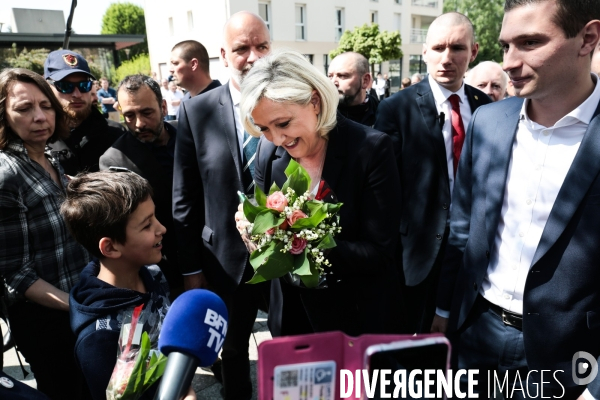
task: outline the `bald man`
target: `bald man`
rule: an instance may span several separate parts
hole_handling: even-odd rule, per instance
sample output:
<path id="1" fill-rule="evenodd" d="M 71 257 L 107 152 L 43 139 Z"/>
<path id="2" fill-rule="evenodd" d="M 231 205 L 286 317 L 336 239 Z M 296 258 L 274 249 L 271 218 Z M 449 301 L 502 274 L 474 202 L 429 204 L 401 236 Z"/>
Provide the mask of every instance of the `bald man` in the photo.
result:
<path id="1" fill-rule="evenodd" d="M 252 161 L 257 139 L 247 139 L 239 117 L 240 84 L 255 61 L 269 53 L 271 48 L 269 29 L 258 15 L 248 12 L 237 12 L 227 22 L 223 30 L 224 40 L 221 53 L 224 64 L 232 78 L 224 85 L 182 102 L 179 111 L 178 133 L 175 152 L 173 191 L 173 212 L 180 264 L 186 289 L 211 288 L 225 301 L 229 312 L 228 328 L 222 352 L 222 371 L 225 399 L 250 399 L 252 395 L 248 349 L 249 340 L 262 296 L 264 284 L 246 285 L 253 275 L 253 270 L 248 261 L 248 252 L 236 229 L 233 219 L 238 207 L 237 191 L 253 195 Z"/>
<path id="2" fill-rule="evenodd" d="M 437 17 L 429 28 L 423 51 L 429 74 L 426 79 L 399 92 L 380 103 L 374 128 L 391 135 L 395 143 L 395 151 L 402 184 L 402 217 L 399 229 L 399 244 L 396 256 L 399 272 L 404 276 L 404 285 L 401 289 L 406 316 L 406 334 L 429 332 L 435 311 L 435 299 L 443 252 L 448 234 L 448 223 L 452 189 L 457 165 L 469 120 L 476 108 L 491 101 L 485 93 L 463 84 L 463 78 L 469 63 L 474 60 L 478 52 L 478 45 L 475 41 L 472 24 L 467 17 L 459 13 L 451 12 Z"/>
<path id="3" fill-rule="evenodd" d="M 485 93 L 495 102 L 503 99 L 505 96 L 508 83 L 508 77 L 499 64 L 492 61 L 483 61 L 469 71 L 465 80 L 465 83 L 471 86 L 479 89 Z"/>
<path id="4" fill-rule="evenodd" d="M 373 126 L 375 119 L 378 102 L 373 98 L 367 95 L 367 89 L 371 84 L 373 80 L 369 70 L 369 64 L 367 59 L 363 55 L 353 52 L 346 52 L 337 56 L 332 60 L 328 70 L 328 76 L 338 90 L 339 98 L 338 111 L 347 118 L 364 125 Z"/>

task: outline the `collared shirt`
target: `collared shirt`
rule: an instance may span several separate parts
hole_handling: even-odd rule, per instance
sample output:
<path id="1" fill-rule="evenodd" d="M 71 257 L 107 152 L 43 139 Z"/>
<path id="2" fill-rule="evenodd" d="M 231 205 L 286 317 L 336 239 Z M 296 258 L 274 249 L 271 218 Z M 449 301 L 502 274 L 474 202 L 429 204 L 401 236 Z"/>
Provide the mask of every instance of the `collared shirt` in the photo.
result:
<path id="1" fill-rule="evenodd" d="M 452 111 L 452 107 L 449 98 L 452 94 L 458 94 L 460 102 L 460 111 L 466 134 L 466 130 L 472 115 L 471 108 L 465 93 L 464 86 L 464 82 L 457 92 L 452 92 L 440 85 L 429 75 L 428 79 L 435 101 L 438 115 L 444 113 L 445 120 L 442 129 L 446 152 L 446 158 L 447 162 L 450 192 L 451 196 L 453 191 L 454 179 L 453 150 L 452 125 L 451 119 Z"/>
<path id="2" fill-rule="evenodd" d="M 545 226 L 559 191 L 575 157 L 591 119 L 600 101 L 600 88 L 597 77 L 593 76 L 596 85 L 594 91 L 582 104 L 559 120 L 552 127 L 545 127 L 531 120 L 527 114 L 528 100 L 524 102 L 521 110 L 519 123 L 512 149 L 500 218 L 486 276 L 481 287 L 481 293 L 487 300 L 508 310 L 522 314 L 525 282 Z"/>
<path id="3" fill-rule="evenodd" d="M 73 286 L 79 279 L 79 275 L 90 259 L 88 252 L 71 236 L 60 213 L 60 207 L 64 197 L 64 189 L 51 179 L 50 174 L 37 163 L 30 159 L 22 141 L 11 141 L 0 153 L 0 273 L 6 280 L 11 300 L 22 299 L 25 292 L 35 281 L 41 278 L 59 289 L 68 293 Z M 47 155 L 61 178 L 63 187 L 68 183 L 57 160 Z"/>
<path id="4" fill-rule="evenodd" d="M 240 108 L 241 92 L 234 87 L 232 82 L 230 80 L 229 84 L 229 88 L 233 104 L 233 108 L 235 119 L 235 123 L 237 134 L 240 153 L 238 154 L 242 155 L 243 153 L 244 132 L 244 128 L 241 122 Z"/>

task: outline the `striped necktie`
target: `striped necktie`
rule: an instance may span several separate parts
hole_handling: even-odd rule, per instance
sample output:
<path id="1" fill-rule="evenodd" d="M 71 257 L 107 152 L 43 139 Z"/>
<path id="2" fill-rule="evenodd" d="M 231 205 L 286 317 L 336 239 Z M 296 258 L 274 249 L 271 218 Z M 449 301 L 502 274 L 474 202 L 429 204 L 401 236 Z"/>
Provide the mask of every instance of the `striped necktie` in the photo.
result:
<path id="1" fill-rule="evenodd" d="M 259 139 L 255 137 L 251 136 L 244 130 L 243 155 L 243 170 L 242 172 L 244 189 L 246 194 L 253 194 L 254 182 L 253 178 L 254 176 L 254 162 L 256 150 Z"/>

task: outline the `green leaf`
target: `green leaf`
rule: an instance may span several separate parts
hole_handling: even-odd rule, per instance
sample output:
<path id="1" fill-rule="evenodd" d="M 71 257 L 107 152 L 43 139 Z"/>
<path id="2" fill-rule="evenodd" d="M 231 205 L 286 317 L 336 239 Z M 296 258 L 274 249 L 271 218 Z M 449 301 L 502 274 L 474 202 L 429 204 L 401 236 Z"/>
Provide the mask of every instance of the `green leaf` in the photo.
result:
<path id="1" fill-rule="evenodd" d="M 266 196 L 264 192 L 262 191 L 258 185 L 255 185 L 255 188 L 254 193 L 255 199 L 258 205 L 261 206 L 265 207 L 266 205 Z"/>
<path id="2" fill-rule="evenodd" d="M 276 242 L 272 241 L 268 245 L 260 250 L 254 250 L 249 257 L 249 261 L 255 271 L 264 263 L 266 259 L 272 255 L 275 250 Z"/>
<path id="3" fill-rule="evenodd" d="M 327 211 L 326 207 L 322 204 L 320 208 L 314 208 L 311 213 L 313 214 L 307 218 L 298 219 L 290 228 L 293 231 L 297 231 L 303 229 L 312 229 L 318 226 L 327 216 Z"/>
<path id="4" fill-rule="evenodd" d="M 309 258 L 307 256 L 307 248 L 302 253 L 294 257 L 294 268 L 293 273 L 294 273 L 300 276 L 309 275 L 311 274 Z"/>
<path id="5" fill-rule="evenodd" d="M 309 275 L 299 275 L 299 276 L 301 280 L 307 288 L 313 288 L 317 286 L 318 286 L 320 278 L 316 267 L 310 259 L 309 259 L 311 274 Z"/>
<path id="6" fill-rule="evenodd" d="M 336 243 L 332 235 L 331 234 L 327 234 L 319 243 L 317 246 L 318 249 L 328 249 L 336 247 Z"/>
<path id="7" fill-rule="evenodd" d="M 252 235 L 261 234 L 274 227 L 281 225 L 286 218 L 281 217 L 279 212 L 271 209 L 265 208 L 257 214 L 254 220 L 254 227 L 253 225 Z"/>
<path id="8" fill-rule="evenodd" d="M 269 195 L 270 195 L 277 191 L 281 191 L 277 184 L 274 181 L 269 191 Z"/>
<path id="9" fill-rule="evenodd" d="M 282 188 L 282 191 L 285 195 L 288 187 L 294 190 L 297 196 L 304 194 L 308 190 L 310 186 L 311 180 L 309 175 L 303 167 L 299 164 L 292 160 L 291 159 L 290 164 L 293 162 L 297 165 L 292 165 L 293 168 L 288 167 L 286 170 L 287 175 L 288 170 L 293 171 L 289 174 L 287 179 Z"/>
<path id="10" fill-rule="evenodd" d="M 280 251 L 284 248 L 284 243 L 278 243 L 273 249 L 273 250 L 269 256 L 263 258 L 263 263 L 255 269 L 255 274 L 251 280 L 246 283 L 257 283 L 273 279 L 278 278 L 293 270 L 294 264 L 294 258 L 292 254 L 288 253 L 284 253 Z M 254 268 L 254 264 L 251 259 L 251 263 Z"/>
<path id="11" fill-rule="evenodd" d="M 247 199 L 246 199 L 243 204 L 243 211 L 245 216 L 248 221 L 252 223 L 254 222 L 257 215 L 262 211 L 266 209 L 266 207 L 262 206 L 255 206 Z"/>
<path id="12" fill-rule="evenodd" d="M 153 364 L 152 359 L 148 369 L 146 373 L 144 384 L 144 391 L 148 388 L 153 384 L 163 375 L 166 365 L 167 357 L 162 354 L 158 357 L 153 354 L 153 359 L 156 359 Z"/>
<path id="13" fill-rule="evenodd" d="M 145 369 L 146 361 L 149 353 L 150 347 L 150 343 L 147 332 L 143 332 L 141 339 L 141 343 L 136 357 L 134 366 L 132 369 L 130 377 L 127 385 L 125 390 L 124 390 L 122 399 L 126 399 L 125 395 L 131 395 L 138 392 L 140 388 L 140 382 L 143 381 L 143 373 Z"/>
<path id="14" fill-rule="evenodd" d="M 300 164 L 294 160 L 292 158 L 289 163 L 284 172 L 287 177 L 288 177 L 293 173 L 299 168 L 301 168 Z"/>
<path id="15" fill-rule="evenodd" d="M 336 204 L 328 203 L 324 203 L 328 213 L 332 215 L 338 213 L 343 204 L 344 203 L 334 203 Z"/>

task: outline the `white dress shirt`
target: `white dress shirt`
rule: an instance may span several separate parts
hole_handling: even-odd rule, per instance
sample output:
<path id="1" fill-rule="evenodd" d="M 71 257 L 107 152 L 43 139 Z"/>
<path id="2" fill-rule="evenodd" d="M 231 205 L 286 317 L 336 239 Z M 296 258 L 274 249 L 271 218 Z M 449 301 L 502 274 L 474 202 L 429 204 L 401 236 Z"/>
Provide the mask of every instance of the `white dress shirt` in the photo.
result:
<path id="1" fill-rule="evenodd" d="M 241 121 L 240 108 L 241 92 L 235 88 L 232 82 L 230 80 L 229 85 L 229 89 L 233 104 L 233 109 L 235 120 L 235 124 L 237 135 L 239 148 L 240 152 L 240 156 L 243 158 L 244 129 Z"/>
<path id="2" fill-rule="evenodd" d="M 552 127 L 545 127 L 534 122 L 527 115 L 528 99 L 523 104 L 509 166 L 499 224 L 497 229 L 488 267 L 480 292 L 487 300 L 505 309 L 522 314 L 525 283 L 538 245 L 547 221 L 559 191 L 575 157 L 593 114 L 600 100 L 600 86 L 597 78 L 594 74 L 593 79 L 596 84 L 594 91 L 582 104 L 555 123 Z"/>
<path id="3" fill-rule="evenodd" d="M 452 125 L 451 121 L 452 107 L 449 98 L 452 94 L 458 94 L 460 102 L 460 111 L 463 122 L 465 133 L 472 115 L 470 105 L 465 94 L 464 83 L 457 92 L 452 92 L 441 86 L 429 75 L 428 78 L 434 98 L 437 110 L 437 115 L 443 112 L 445 119 L 442 129 L 446 152 L 446 161 L 447 161 L 450 192 L 451 196 L 453 191 L 454 181 L 453 150 Z"/>

